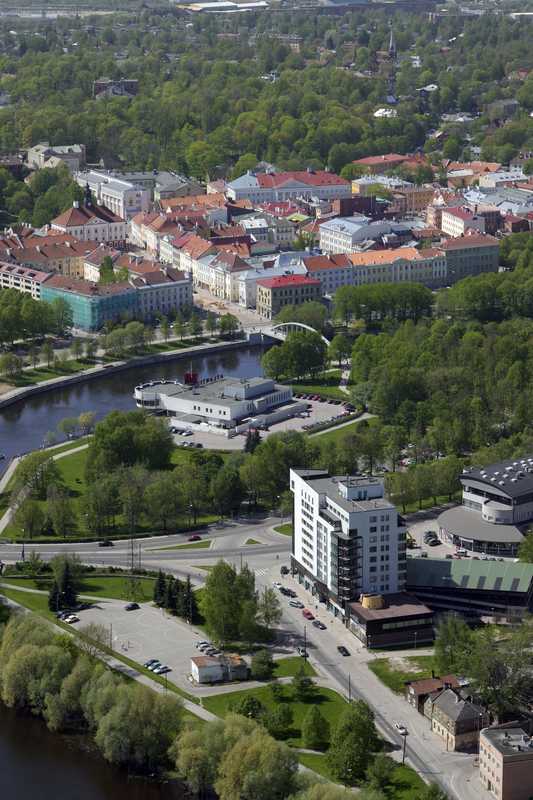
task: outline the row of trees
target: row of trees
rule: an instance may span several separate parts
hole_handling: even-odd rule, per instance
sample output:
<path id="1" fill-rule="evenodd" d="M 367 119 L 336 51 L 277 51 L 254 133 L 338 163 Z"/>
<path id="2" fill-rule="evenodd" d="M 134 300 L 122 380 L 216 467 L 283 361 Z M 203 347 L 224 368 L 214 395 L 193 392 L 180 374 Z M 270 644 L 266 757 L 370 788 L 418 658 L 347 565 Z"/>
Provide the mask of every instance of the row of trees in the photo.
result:
<path id="1" fill-rule="evenodd" d="M 180 730 L 182 722 L 182 713 L 179 700 L 171 695 L 158 694 L 136 683 L 128 682 L 91 656 L 96 650 L 90 640 L 79 639 L 79 649 L 72 637 L 58 633 L 41 619 L 31 614 L 14 614 L 0 633 L 0 698 L 7 706 L 43 717 L 52 731 L 77 731 L 89 733 L 106 760 L 137 772 L 158 773 L 170 765 L 168 751 Z"/>
<path id="2" fill-rule="evenodd" d="M 416 321 L 431 314 L 433 301 L 432 292 L 426 287 L 416 283 L 405 283 L 401 284 L 371 284 L 359 286 L 345 286 L 340 288 L 335 292 L 334 303 L 334 313 L 337 318 L 347 323 L 354 319 L 363 319 L 367 325 L 371 325 L 374 321 L 388 319 L 401 322 L 410 319 Z"/>
<path id="3" fill-rule="evenodd" d="M 30 296 L 15 289 L 0 289 L 0 344 L 12 344 L 16 341 L 45 336 L 47 334 L 62 334 L 72 326 L 72 312 L 69 305 L 63 299 L 59 298 L 51 302 L 36 300 Z"/>
<path id="4" fill-rule="evenodd" d="M 163 608 L 170 613 L 184 619 L 190 624 L 196 624 L 200 621 L 198 605 L 189 575 L 185 582 L 170 575 L 166 575 L 160 570 L 154 584 L 153 601 L 158 607 Z"/>

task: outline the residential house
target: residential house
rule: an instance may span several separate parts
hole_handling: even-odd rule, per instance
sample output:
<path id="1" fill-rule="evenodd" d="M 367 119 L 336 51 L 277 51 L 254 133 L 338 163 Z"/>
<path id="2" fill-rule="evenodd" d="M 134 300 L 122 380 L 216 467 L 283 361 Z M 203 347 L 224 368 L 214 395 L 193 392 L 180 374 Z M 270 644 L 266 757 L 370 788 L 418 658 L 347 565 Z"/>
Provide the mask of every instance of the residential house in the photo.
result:
<path id="1" fill-rule="evenodd" d="M 477 751 L 481 729 L 490 724 L 490 718 L 487 712 L 479 705 L 468 700 L 462 698 L 458 691 L 451 688 L 445 688 L 428 696 L 424 704 L 424 715 L 431 721 L 431 730 L 442 739 L 446 746 L 446 750 L 461 752 Z"/>
<path id="2" fill-rule="evenodd" d="M 458 689 L 464 682 L 451 674 L 440 677 L 435 677 L 414 681 L 407 681 L 405 684 L 405 698 L 409 704 L 422 714 L 424 713 L 424 704 L 429 695 L 440 691 L 446 688 Z"/>
<path id="3" fill-rule="evenodd" d="M 285 275 L 278 277 L 261 279 L 256 282 L 257 287 L 256 308 L 259 315 L 268 319 L 272 319 L 277 315 L 281 308 L 287 305 L 297 305 L 304 302 L 321 299 L 321 284 L 319 280 L 302 275 Z"/>
<path id="4" fill-rule="evenodd" d="M 484 788 L 488 791 L 498 800 L 529 800 L 533 795 L 533 739 L 523 728 L 515 724 L 486 728 L 481 731 L 479 751 L 479 778 Z"/>

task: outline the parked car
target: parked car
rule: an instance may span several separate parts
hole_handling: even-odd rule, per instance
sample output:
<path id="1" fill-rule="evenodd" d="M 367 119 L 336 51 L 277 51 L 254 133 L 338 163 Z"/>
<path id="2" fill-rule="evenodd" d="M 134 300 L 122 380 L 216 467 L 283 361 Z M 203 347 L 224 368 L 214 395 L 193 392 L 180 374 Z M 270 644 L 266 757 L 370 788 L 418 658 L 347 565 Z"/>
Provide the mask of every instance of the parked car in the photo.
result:
<path id="1" fill-rule="evenodd" d="M 296 600 L 290 600 L 288 606 L 301 609 L 305 607 L 304 606 L 300 601 Z"/>
<path id="2" fill-rule="evenodd" d="M 160 675 L 165 674 L 171 671 L 172 671 L 171 668 L 166 665 L 162 665 L 164 666 L 157 667 L 154 671 L 154 673 Z"/>
<path id="3" fill-rule="evenodd" d="M 297 650 L 298 655 L 299 655 L 302 657 L 308 657 L 308 655 L 307 650 L 303 647 L 298 647 Z"/>
<path id="4" fill-rule="evenodd" d="M 441 544 L 441 541 L 437 538 L 433 538 L 435 539 L 431 539 L 427 544 L 432 547 L 437 546 Z"/>
<path id="5" fill-rule="evenodd" d="M 140 607 L 138 603 L 134 602 L 130 602 L 128 603 L 127 603 L 125 607 L 124 607 L 126 611 L 138 610 Z"/>
<path id="6" fill-rule="evenodd" d="M 310 621 L 314 620 L 314 616 L 310 610 L 306 609 L 305 608 L 302 612 L 303 616 L 308 620 Z"/>
<path id="7" fill-rule="evenodd" d="M 73 614 L 71 614 L 63 619 L 63 620 L 69 624 L 73 624 L 79 622 L 79 617 Z"/>
<path id="8" fill-rule="evenodd" d="M 198 534 L 194 534 L 190 536 L 189 536 L 187 541 L 192 542 L 199 541 L 203 538 Z"/>
<path id="9" fill-rule="evenodd" d="M 280 589 L 282 586 L 282 584 L 278 581 L 273 581 L 272 584 L 275 588 Z"/>
<path id="10" fill-rule="evenodd" d="M 193 432 L 190 430 L 183 430 L 180 435 L 187 437 L 193 435 Z"/>
<path id="11" fill-rule="evenodd" d="M 157 660 L 147 667 L 148 670 L 154 672 L 157 667 L 161 666 L 161 662 L 158 660 Z"/>
<path id="12" fill-rule="evenodd" d="M 284 565 L 280 567 L 280 574 L 283 575 L 288 575 L 290 571 L 288 567 Z"/>
<path id="13" fill-rule="evenodd" d="M 456 554 L 461 556 L 466 557 L 468 556 L 468 553 L 466 549 L 462 548 L 456 548 Z"/>
<path id="14" fill-rule="evenodd" d="M 345 657 L 349 656 L 351 654 L 350 653 L 346 647 L 342 645 L 338 646 L 337 645 L 337 649 L 340 654 Z"/>
<path id="15" fill-rule="evenodd" d="M 204 640 L 200 640 L 195 643 L 195 648 L 197 648 L 197 649 L 203 646 L 208 646 L 209 644 L 209 642 Z"/>
<path id="16" fill-rule="evenodd" d="M 420 557 L 423 558 L 428 558 L 428 554 L 427 551 L 423 551 L 420 553 Z"/>
<path id="17" fill-rule="evenodd" d="M 290 589 L 286 589 L 286 595 L 292 598 L 296 598 L 297 596 L 296 592 L 294 590 Z"/>
<path id="18" fill-rule="evenodd" d="M 313 624 L 313 626 L 321 630 L 325 630 L 327 626 L 320 621 L 315 619 L 312 624 Z"/>

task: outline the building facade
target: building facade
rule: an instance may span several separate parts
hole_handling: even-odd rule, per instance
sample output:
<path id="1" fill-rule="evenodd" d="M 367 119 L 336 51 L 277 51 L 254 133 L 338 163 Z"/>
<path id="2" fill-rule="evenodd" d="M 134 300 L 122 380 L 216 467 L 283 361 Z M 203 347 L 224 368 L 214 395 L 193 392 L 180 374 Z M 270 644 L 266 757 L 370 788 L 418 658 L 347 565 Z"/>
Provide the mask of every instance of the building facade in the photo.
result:
<path id="1" fill-rule="evenodd" d="M 497 239 L 488 235 L 472 234 L 463 237 L 455 238 L 442 242 L 439 246 L 444 252 L 446 257 L 448 276 L 448 283 L 454 283 L 470 275 L 475 275 L 486 272 L 497 272 L 499 267 L 499 243 Z"/>
<path id="2" fill-rule="evenodd" d="M 278 277 L 261 279 L 256 282 L 256 308 L 259 315 L 268 319 L 273 319 L 284 306 L 291 305 L 296 305 L 313 300 L 319 300 L 321 296 L 321 284 L 319 280 L 302 275 L 285 275 Z"/>
<path id="3" fill-rule="evenodd" d="M 427 698 L 424 705 L 424 714 L 431 722 L 431 731 L 441 738 L 445 744 L 447 751 L 469 752 L 477 750 L 481 729 L 490 723 L 489 714 L 480 706 L 462 698 L 458 691 L 446 687 L 442 691 L 430 694 Z"/>
<path id="4" fill-rule="evenodd" d="M 479 759 L 479 778 L 484 788 L 488 791 L 498 800 L 529 800 L 533 795 L 533 740 L 522 727 L 510 725 L 487 728 L 482 729 L 480 736 Z"/>
<path id="5" fill-rule="evenodd" d="M 103 205 L 117 216 L 125 220 L 129 220 L 138 213 L 147 212 L 150 206 L 151 195 L 150 190 L 141 185 L 130 182 L 115 176 L 111 173 L 103 171 L 92 170 L 77 173 L 76 178 L 77 183 L 83 188 L 89 187 L 98 204 Z"/>
<path id="6" fill-rule="evenodd" d="M 271 172 L 254 174 L 250 171 L 227 184 L 226 192 L 229 199 L 235 201 L 249 198 L 254 204 L 282 201 L 290 201 L 299 198 L 307 198 L 316 197 L 320 199 L 332 200 L 351 196 L 351 183 L 331 172 L 307 170 L 303 171 L 283 172 L 277 173 Z"/>
<path id="7" fill-rule="evenodd" d="M 485 218 L 473 211 L 468 207 L 454 207 L 442 209 L 441 224 L 441 228 L 443 233 L 453 238 L 464 236 L 467 232 L 474 231 L 480 233 L 485 233 Z"/>
<path id="8" fill-rule="evenodd" d="M 150 272 L 145 272 L 132 279 L 131 283 L 137 290 L 137 306 L 136 315 L 145 320 L 153 320 L 158 313 L 166 316 L 192 308 L 193 303 L 192 284 L 190 275 L 177 271 L 170 267 L 163 267 Z"/>
<path id="9" fill-rule="evenodd" d="M 0 289 L 15 289 L 20 292 L 28 294 L 36 300 L 41 299 L 41 290 L 43 283 L 51 277 L 51 273 L 38 270 L 31 268 L 19 266 L 15 264 L 0 261 Z"/>
<path id="10" fill-rule="evenodd" d="M 403 590 L 405 581 L 406 557 L 406 530 L 399 518 L 395 506 L 385 498 L 383 480 L 375 477 L 359 476 L 337 477 L 329 475 L 327 471 L 315 469 L 290 469 L 290 489 L 294 496 L 294 527 L 291 559 L 293 572 L 303 584 L 328 605 L 333 614 L 343 616 L 347 625 L 350 617 L 350 604 L 358 600 L 361 594 L 376 593 L 396 593 Z"/>
<path id="11" fill-rule="evenodd" d="M 73 327 L 88 331 L 97 331 L 108 321 L 115 322 L 121 319 L 126 319 L 135 317 L 137 310 L 137 290 L 128 283 L 121 283 L 102 285 L 90 283 L 81 279 L 69 278 L 65 276 L 55 275 L 48 279 L 41 289 L 41 299 L 50 302 L 58 298 L 65 299 L 73 312 Z"/>
<path id="12" fill-rule="evenodd" d="M 373 221 L 368 217 L 361 215 L 350 217 L 341 217 L 332 219 L 320 224 L 320 249 L 326 253 L 347 253 L 353 251 L 358 244 L 392 232 L 397 225 L 389 221 Z"/>
<path id="13" fill-rule="evenodd" d="M 113 213 L 103 206 L 93 205 L 92 200 L 88 198 L 85 204 L 81 205 L 75 200 L 73 207 L 52 220 L 51 225 L 52 230 L 69 234 L 83 241 L 112 243 L 116 245 L 123 245 L 127 238 L 128 229 L 126 221 Z"/>

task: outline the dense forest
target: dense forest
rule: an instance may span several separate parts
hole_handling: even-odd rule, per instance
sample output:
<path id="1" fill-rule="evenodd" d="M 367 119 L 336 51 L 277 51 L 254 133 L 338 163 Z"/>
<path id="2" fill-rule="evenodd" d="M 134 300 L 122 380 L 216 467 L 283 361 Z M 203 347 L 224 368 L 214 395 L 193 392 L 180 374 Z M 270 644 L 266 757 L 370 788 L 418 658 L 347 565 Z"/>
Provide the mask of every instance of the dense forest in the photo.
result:
<path id="1" fill-rule="evenodd" d="M 261 158 L 286 168 L 324 167 L 339 171 L 354 159 L 372 153 L 425 149 L 436 158 L 467 156 L 471 144 L 481 145 L 484 157 L 506 161 L 522 147 L 533 147 L 533 77 L 521 82 L 512 78 L 516 69 L 533 67 L 530 23 L 490 14 L 474 20 L 454 15 L 431 23 L 426 16 L 406 13 L 393 18 L 398 54 L 396 91 L 399 98 L 397 119 L 374 119 L 373 110 L 386 99 L 387 81 L 374 56 L 388 47 L 390 17 L 380 10 L 363 10 L 336 17 L 291 12 L 219 18 L 189 17 L 174 9 L 165 8 L 103 18 L 80 18 L 17 24 L 14 34 L 6 28 L 0 33 L 0 89 L 10 94 L 11 105 L 0 109 L 0 150 L 11 150 L 45 140 L 55 143 L 85 142 L 89 159 L 139 168 L 172 168 L 203 177 L 240 171 Z M 139 94 L 134 98 L 93 99 L 92 81 L 103 76 L 138 78 Z M 440 125 L 440 114 L 457 111 L 480 113 L 469 129 L 452 125 L 442 150 L 428 133 Z M 504 126 L 494 128 L 485 112 L 487 103 L 504 97 L 516 97 L 521 105 L 518 115 Z M 288 33 L 300 36 L 299 52 L 294 52 L 280 36 Z M 439 89 L 425 98 L 418 89 L 435 82 Z M 422 65 L 416 69 L 410 55 L 417 55 Z"/>

